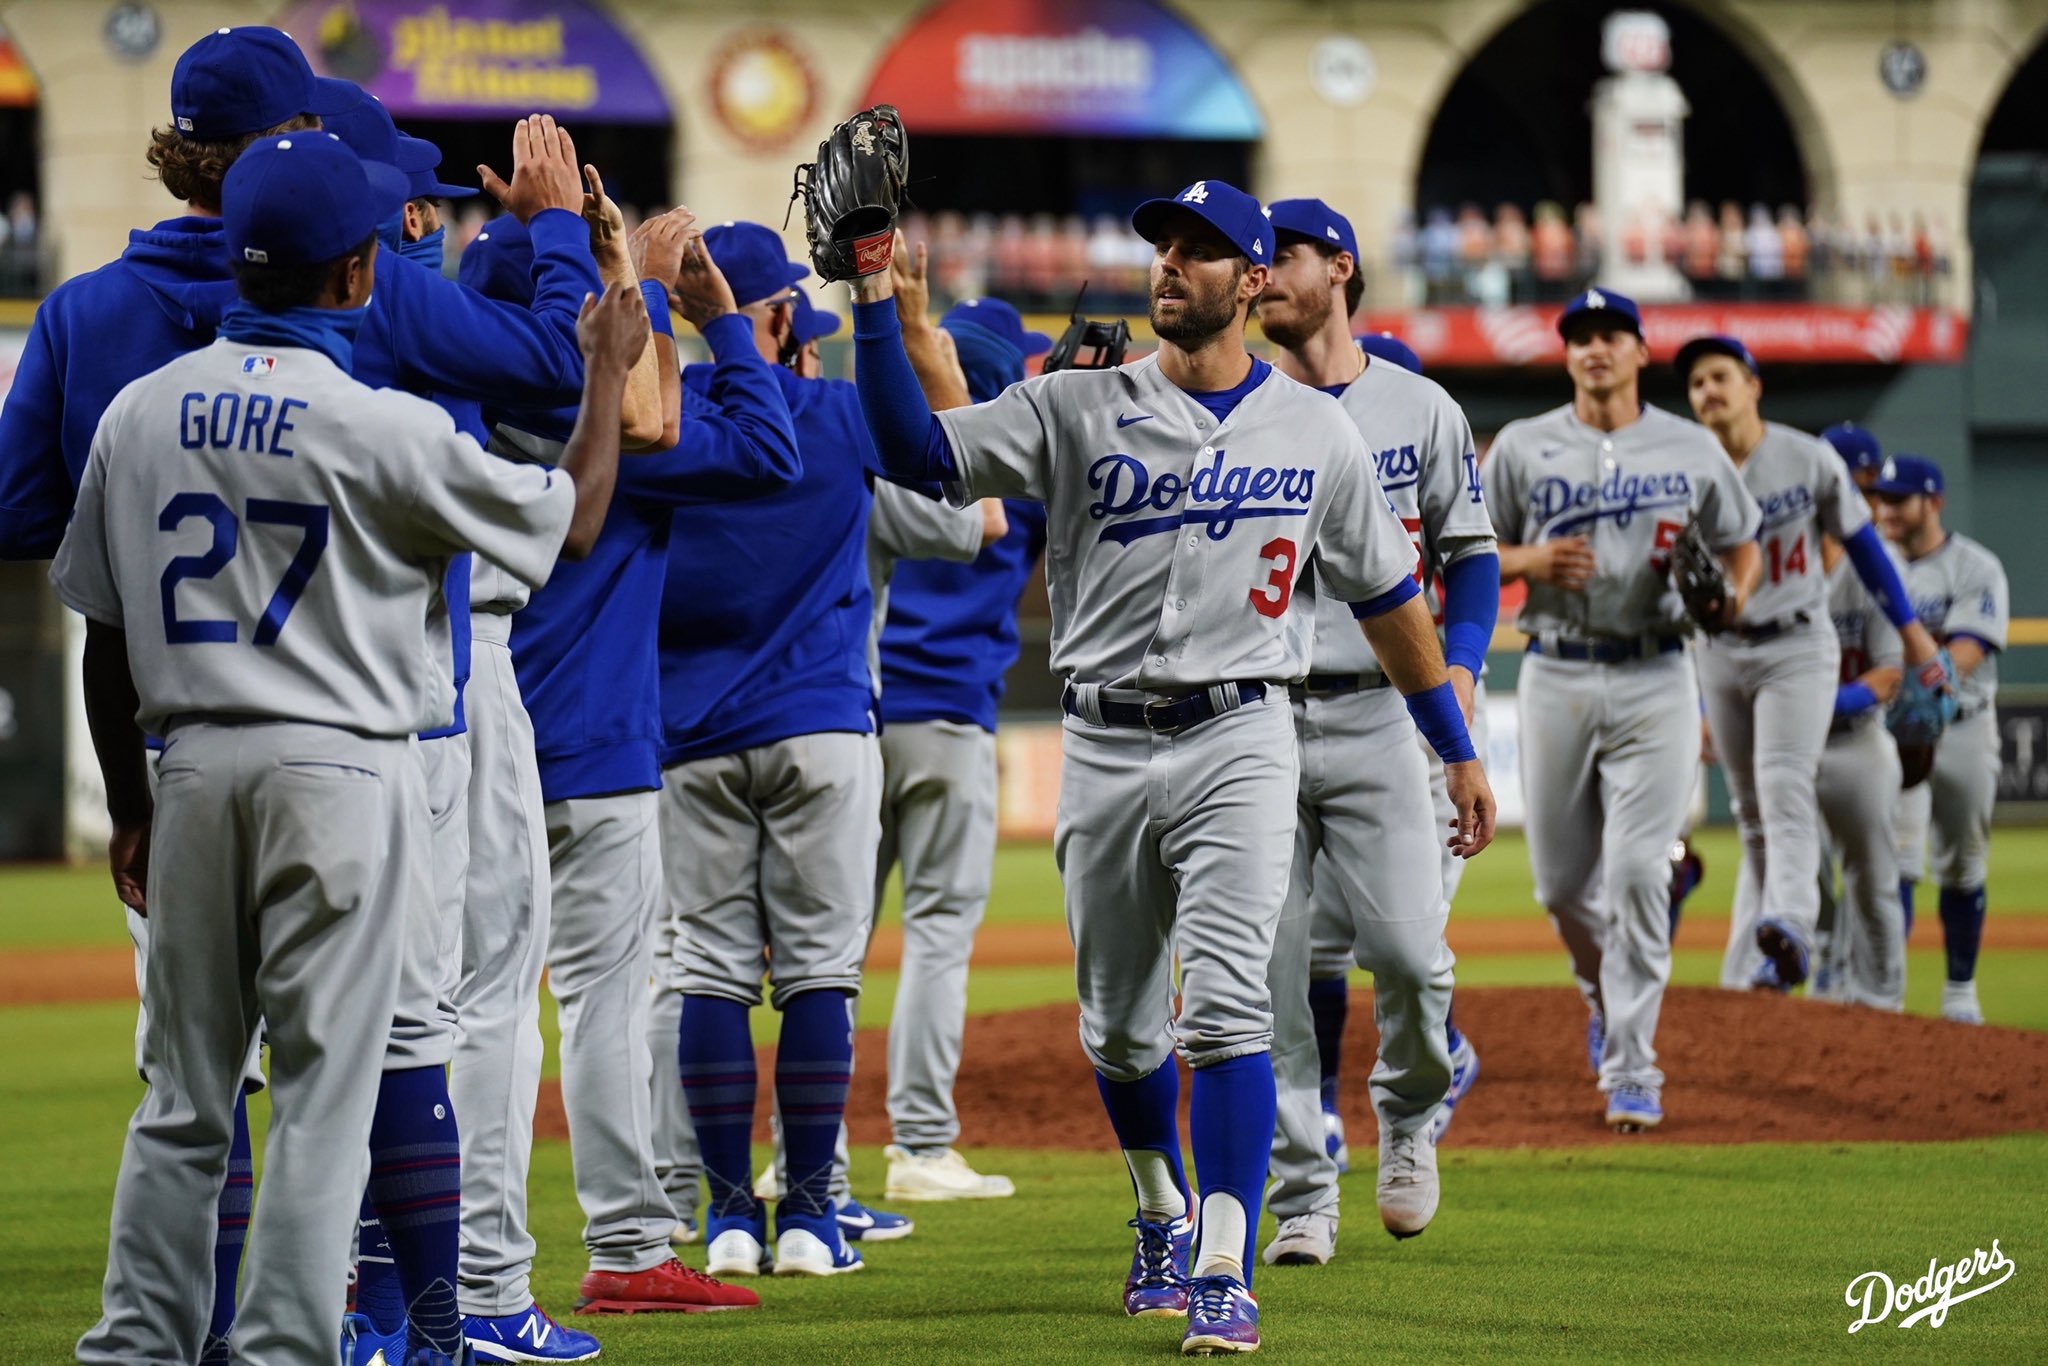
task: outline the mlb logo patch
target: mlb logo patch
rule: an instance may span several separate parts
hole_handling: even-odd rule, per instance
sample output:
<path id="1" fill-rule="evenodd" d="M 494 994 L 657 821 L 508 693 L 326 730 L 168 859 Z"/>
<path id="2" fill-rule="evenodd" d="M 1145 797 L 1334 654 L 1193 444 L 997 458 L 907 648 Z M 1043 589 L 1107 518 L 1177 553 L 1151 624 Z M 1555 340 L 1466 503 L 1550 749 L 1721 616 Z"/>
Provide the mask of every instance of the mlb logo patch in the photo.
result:
<path id="1" fill-rule="evenodd" d="M 244 357 L 241 363 L 241 372 L 246 375 L 267 375 L 273 372 L 276 364 L 276 358 L 271 355 L 252 354 Z"/>

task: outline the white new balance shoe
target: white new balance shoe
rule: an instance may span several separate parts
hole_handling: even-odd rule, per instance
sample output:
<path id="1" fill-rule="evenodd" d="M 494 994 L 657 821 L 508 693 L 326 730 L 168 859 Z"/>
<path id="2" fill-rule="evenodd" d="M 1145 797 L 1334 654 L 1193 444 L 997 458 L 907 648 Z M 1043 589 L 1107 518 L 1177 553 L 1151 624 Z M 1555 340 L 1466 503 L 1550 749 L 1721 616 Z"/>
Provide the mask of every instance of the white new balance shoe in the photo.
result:
<path id="1" fill-rule="evenodd" d="M 1380 1130 L 1379 1162 L 1376 1195 L 1384 1227 L 1397 1239 L 1415 1236 L 1427 1227 L 1439 1207 L 1440 1189 L 1436 1149 L 1422 1132 L 1391 1138 L 1387 1127 Z"/>
<path id="2" fill-rule="evenodd" d="M 1014 1195 L 1015 1186 L 1009 1177 L 983 1175 L 973 1170 L 959 1152 L 949 1147 L 930 1152 L 915 1151 L 892 1144 L 884 1150 L 889 1163 L 885 1187 L 885 1198 L 898 1201 L 939 1201 L 1002 1198 Z"/>

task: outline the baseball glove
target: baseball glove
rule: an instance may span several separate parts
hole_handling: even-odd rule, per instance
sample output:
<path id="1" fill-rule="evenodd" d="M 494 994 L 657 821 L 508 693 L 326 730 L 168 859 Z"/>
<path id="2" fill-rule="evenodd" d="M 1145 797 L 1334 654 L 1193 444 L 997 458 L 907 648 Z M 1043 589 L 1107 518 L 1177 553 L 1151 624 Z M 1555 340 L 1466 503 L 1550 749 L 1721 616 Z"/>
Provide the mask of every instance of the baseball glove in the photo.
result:
<path id="1" fill-rule="evenodd" d="M 1955 674 L 1952 659 L 1944 647 L 1931 659 L 1905 673 L 1900 690 L 1887 711 L 1887 725 L 1897 740 L 1903 757 L 1907 749 L 1925 747 L 1930 750 L 1955 716 L 1958 703 L 1954 688 Z"/>
<path id="2" fill-rule="evenodd" d="M 1723 613 L 1729 590 L 1720 562 L 1708 544 L 1703 530 L 1695 517 L 1688 522 L 1673 545 L 1671 557 L 1672 579 L 1689 615 L 1697 625 L 1711 635 L 1724 627 Z"/>
<path id="3" fill-rule="evenodd" d="M 816 162 L 798 165 L 791 199 L 804 201 L 808 244 L 814 268 L 824 281 L 843 281 L 884 271 L 890 266 L 895 222 L 905 194 L 908 161 L 907 136 L 896 108 L 878 104 L 837 125 L 819 148 Z"/>
<path id="4" fill-rule="evenodd" d="M 1910 789 L 1925 781 L 1931 772 L 1937 747 L 1931 743 L 1899 744 L 1898 749 L 1902 771 L 1901 790 Z"/>

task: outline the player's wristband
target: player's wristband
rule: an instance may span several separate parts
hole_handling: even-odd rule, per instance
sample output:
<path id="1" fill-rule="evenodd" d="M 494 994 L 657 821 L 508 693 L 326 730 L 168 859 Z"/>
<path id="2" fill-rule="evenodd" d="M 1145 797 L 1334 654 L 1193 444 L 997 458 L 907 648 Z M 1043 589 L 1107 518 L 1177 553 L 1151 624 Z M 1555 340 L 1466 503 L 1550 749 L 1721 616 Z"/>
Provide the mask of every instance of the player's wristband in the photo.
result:
<path id="1" fill-rule="evenodd" d="M 638 286 L 647 307 L 651 327 L 655 333 L 673 338 L 674 332 L 667 291 L 658 281 L 642 280 Z"/>
<path id="2" fill-rule="evenodd" d="M 1449 681 L 1425 691 L 1408 695 L 1404 700 L 1418 730 L 1440 759 L 1446 764 L 1470 761 L 1477 758 L 1455 691 Z"/>
<path id="3" fill-rule="evenodd" d="M 1834 710 L 1838 717 L 1852 717 L 1874 708 L 1880 703 L 1873 690 L 1863 682 L 1858 680 L 1839 685 Z"/>

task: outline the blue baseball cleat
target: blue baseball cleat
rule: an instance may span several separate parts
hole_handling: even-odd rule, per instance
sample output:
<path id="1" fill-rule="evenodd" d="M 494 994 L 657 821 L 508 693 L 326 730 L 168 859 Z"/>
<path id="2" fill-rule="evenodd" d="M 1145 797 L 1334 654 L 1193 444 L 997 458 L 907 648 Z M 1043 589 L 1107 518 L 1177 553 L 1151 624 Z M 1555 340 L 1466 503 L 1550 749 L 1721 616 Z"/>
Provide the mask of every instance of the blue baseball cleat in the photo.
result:
<path id="1" fill-rule="evenodd" d="M 558 1324 L 535 1304 L 524 1311 L 496 1317 L 468 1317 L 464 1323 L 465 1337 L 477 1363 L 497 1364 L 577 1362 L 596 1360 L 601 1350 L 599 1341 L 589 1334 Z"/>
<path id="2" fill-rule="evenodd" d="M 1189 1284 L 1187 1269 L 1196 1225 L 1192 1207 L 1181 1219 L 1169 1222 L 1154 1222 L 1138 1217 L 1128 1223 L 1137 1231 L 1136 1246 L 1122 1296 L 1125 1313 L 1131 1317 L 1182 1316 L 1188 1312 Z"/>
<path id="3" fill-rule="evenodd" d="M 1664 1117 L 1657 1090 L 1638 1084 L 1625 1082 L 1607 1095 L 1605 1122 L 1618 1133 L 1640 1132 L 1656 1127 Z"/>
<path id="4" fill-rule="evenodd" d="M 903 1215 L 869 1208 L 850 1197 L 835 1205 L 835 1216 L 843 1238 L 849 1242 L 881 1242 L 907 1238 L 914 1230 L 913 1220 Z"/>
<path id="5" fill-rule="evenodd" d="M 1332 1108 L 1322 1110 L 1326 1152 L 1335 1162 L 1340 1175 L 1349 1173 L 1348 1151 L 1344 1123 L 1340 1114 Z"/>
<path id="6" fill-rule="evenodd" d="M 1253 1352 L 1259 1347 L 1257 1302 L 1242 1283 L 1229 1276 L 1204 1276 L 1192 1281 L 1188 1312 L 1189 1320 L 1182 1346 L 1182 1355 L 1201 1356 Z"/>
<path id="7" fill-rule="evenodd" d="M 1444 1100 L 1436 1115 L 1432 1118 L 1427 1135 L 1428 1141 L 1433 1147 L 1440 1142 L 1450 1126 L 1456 1108 L 1475 1084 L 1480 1070 L 1478 1055 L 1466 1036 L 1460 1032 L 1457 1046 L 1451 1051 L 1452 1079 Z"/>
<path id="8" fill-rule="evenodd" d="M 1600 1010 L 1596 1008 L 1591 1011 L 1587 1028 L 1586 1043 L 1590 1070 L 1597 1079 L 1599 1074 L 1604 1054 L 1604 1016 Z"/>
<path id="9" fill-rule="evenodd" d="M 408 1366 L 407 1327 L 402 1322 L 395 1332 L 388 1334 L 379 1333 L 371 1319 L 360 1313 L 345 1314 L 342 1325 L 341 1350 L 341 1366 Z"/>

